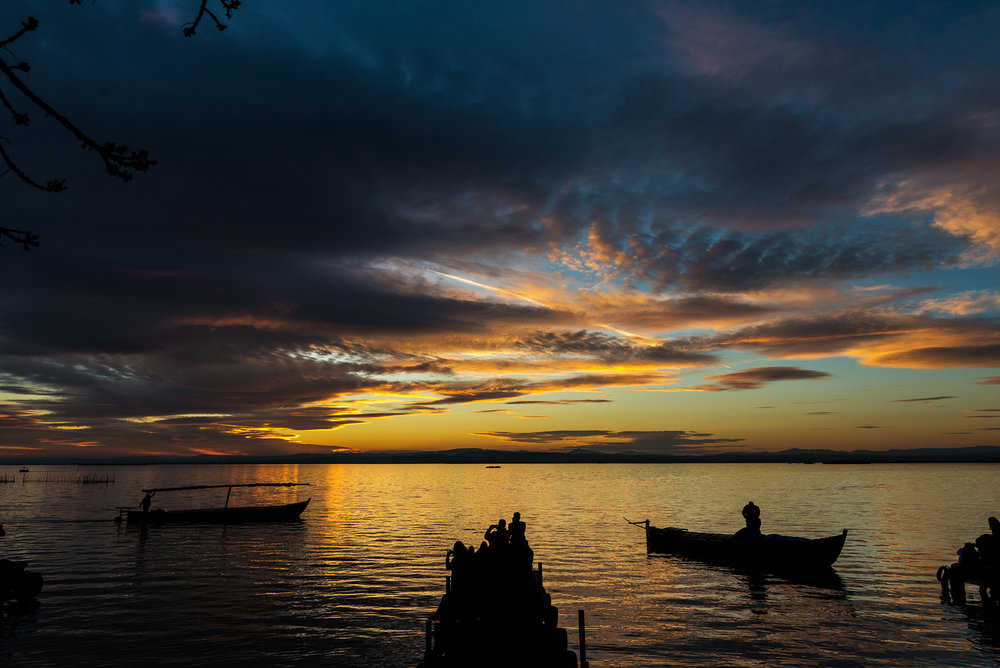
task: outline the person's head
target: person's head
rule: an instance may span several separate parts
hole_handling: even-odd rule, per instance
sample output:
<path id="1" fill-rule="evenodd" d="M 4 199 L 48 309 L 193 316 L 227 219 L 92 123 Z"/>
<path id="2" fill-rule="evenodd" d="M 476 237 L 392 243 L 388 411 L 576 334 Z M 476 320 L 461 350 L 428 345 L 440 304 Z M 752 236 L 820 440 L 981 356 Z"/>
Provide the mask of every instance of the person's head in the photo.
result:
<path id="1" fill-rule="evenodd" d="M 519 512 L 515 512 L 513 515 L 513 521 L 515 521 L 516 522 L 520 520 L 520 514 Z"/>
<path id="2" fill-rule="evenodd" d="M 465 551 L 465 547 L 462 541 L 456 541 L 453 547 L 453 552 L 457 554 L 461 551 Z"/>
<path id="3" fill-rule="evenodd" d="M 506 521 L 503 519 L 499 519 L 497 525 L 499 529 L 504 529 L 506 526 Z"/>
<path id="4" fill-rule="evenodd" d="M 989 527 L 994 535 L 1000 535 L 1000 521 L 996 516 L 991 516 L 988 520 Z"/>
<path id="5" fill-rule="evenodd" d="M 479 547 L 479 552 L 483 552 L 484 550 L 488 549 L 489 545 L 487 541 L 482 541 L 480 546 Z"/>

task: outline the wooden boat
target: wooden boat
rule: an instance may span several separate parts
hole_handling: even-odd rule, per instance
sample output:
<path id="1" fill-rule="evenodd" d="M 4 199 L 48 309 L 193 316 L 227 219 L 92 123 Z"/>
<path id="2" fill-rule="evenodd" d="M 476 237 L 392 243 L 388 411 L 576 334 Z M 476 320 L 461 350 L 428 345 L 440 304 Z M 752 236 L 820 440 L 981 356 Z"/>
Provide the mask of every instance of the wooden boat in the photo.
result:
<path id="1" fill-rule="evenodd" d="M 10 600 L 25 601 L 35 597 L 41 590 L 43 586 L 43 579 L 41 575 L 33 571 L 26 569 L 27 561 L 15 561 L 0 559 L 0 603 Z"/>
<path id="2" fill-rule="evenodd" d="M 830 568 L 838 558 L 845 543 L 848 531 L 844 529 L 841 534 L 828 537 L 813 539 L 770 534 L 747 537 L 742 537 L 731 534 L 692 532 L 686 529 L 670 527 L 660 528 L 652 526 L 647 519 L 644 523 L 630 522 L 645 528 L 647 552 L 678 554 L 771 570 L 788 571 L 806 571 Z"/>
<path id="3" fill-rule="evenodd" d="M 150 497 L 156 493 L 174 491 L 228 488 L 225 506 L 215 508 L 175 509 L 160 508 L 144 510 L 131 507 L 119 507 L 119 516 L 116 521 L 121 521 L 123 515 L 129 524 L 155 524 L 180 522 L 217 523 L 276 522 L 297 521 L 311 499 L 286 504 L 251 506 L 229 506 L 229 501 L 233 487 L 285 487 L 305 485 L 309 483 L 246 483 L 239 484 L 203 485 L 167 488 L 142 489 Z"/>

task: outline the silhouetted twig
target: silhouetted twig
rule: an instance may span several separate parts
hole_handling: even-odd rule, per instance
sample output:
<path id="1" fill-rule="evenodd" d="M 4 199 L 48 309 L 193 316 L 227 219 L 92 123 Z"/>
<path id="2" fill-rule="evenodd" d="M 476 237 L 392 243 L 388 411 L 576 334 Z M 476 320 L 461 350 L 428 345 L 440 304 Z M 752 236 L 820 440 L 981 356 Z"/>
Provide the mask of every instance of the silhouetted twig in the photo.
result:
<path id="1" fill-rule="evenodd" d="M 4 238 L 14 242 L 21 245 L 26 252 L 32 247 L 39 247 L 39 235 L 29 231 L 12 229 L 4 227 L 0 227 L 0 246 L 2 246 Z"/>
<path id="2" fill-rule="evenodd" d="M 228 27 L 207 7 L 209 0 L 201 0 L 198 12 L 194 20 L 184 25 L 183 30 L 184 36 L 189 37 L 194 35 L 203 18 L 207 15 L 212 20 L 219 31 L 223 31 Z M 241 0 L 218 0 L 224 11 L 227 19 L 232 19 L 232 13 L 241 5 Z"/>

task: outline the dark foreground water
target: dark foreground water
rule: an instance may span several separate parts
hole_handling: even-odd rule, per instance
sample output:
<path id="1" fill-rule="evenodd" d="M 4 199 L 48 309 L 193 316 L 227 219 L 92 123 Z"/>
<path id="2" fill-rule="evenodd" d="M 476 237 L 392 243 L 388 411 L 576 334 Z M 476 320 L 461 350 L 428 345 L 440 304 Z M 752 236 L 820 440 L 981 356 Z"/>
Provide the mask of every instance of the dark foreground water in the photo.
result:
<path id="1" fill-rule="evenodd" d="M 519 510 L 528 524 L 527 536 L 545 572 L 545 584 L 576 647 L 576 610 L 586 611 L 588 656 L 593 666 L 996 666 L 1000 658 L 1000 621 L 974 603 L 967 608 L 941 604 L 934 574 L 939 565 L 952 562 L 956 548 L 985 530 L 987 516 L 1000 514 L 999 465 L 506 465 L 496 470 L 474 465 L 157 466 L 108 468 L 36 467 L 24 477 L 13 467 L 0 467 L 0 476 L 17 480 L 0 484 L 0 518 L 9 534 L 0 541 L 0 557 L 24 559 L 47 580 L 37 606 L 0 615 L 0 666 L 409 666 L 421 659 L 424 618 L 435 609 L 444 584 L 444 552 L 456 539 L 477 545 L 486 526 Z M 741 526 L 740 508 L 752 498 L 763 510 L 764 531 L 815 537 L 851 530 L 833 582 L 811 583 L 756 576 L 667 556 L 646 556 L 642 530 L 627 525 L 622 517 L 700 530 L 733 531 Z M 233 526 L 162 526 L 143 531 L 114 525 L 115 506 L 139 503 L 140 488 L 261 481 L 308 482 L 311 486 L 268 491 L 268 502 L 313 497 L 301 523 Z M 156 503 L 177 507 L 215 505 L 217 491 L 157 496 Z M 78 484 L 77 477 L 113 476 L 112 484 Z M 235 505 L 259 499 L 233 491 Z"/>

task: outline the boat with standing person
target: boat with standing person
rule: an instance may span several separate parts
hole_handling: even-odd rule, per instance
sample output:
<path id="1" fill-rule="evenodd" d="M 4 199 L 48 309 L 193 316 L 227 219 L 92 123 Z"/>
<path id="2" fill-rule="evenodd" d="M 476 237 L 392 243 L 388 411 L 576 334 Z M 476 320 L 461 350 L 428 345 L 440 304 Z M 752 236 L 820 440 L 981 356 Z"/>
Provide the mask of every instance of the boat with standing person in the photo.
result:
<path id="1" fill-rule="evenodd" d="M 234 484 L 199 485 L 175 487 L 143 489 L 144 497 L 138 507 L 118 507 L 119 515 L 115 520 L 120 523 L 123 518 L 130 524 L 155 524 L 181 522 L 202 523 L 229 523 L 297 521 L 312 498 L 291 503 L 274 505 L 229 506 L 233 488 L 264 487 L 285 487 L 306 486 L 310 483 L 238 483 Z M 221 489 L 228 489 L 223 507 L 184 509 L 152 508 L 152 497 L 159 493 L 190 490 Z"/>

